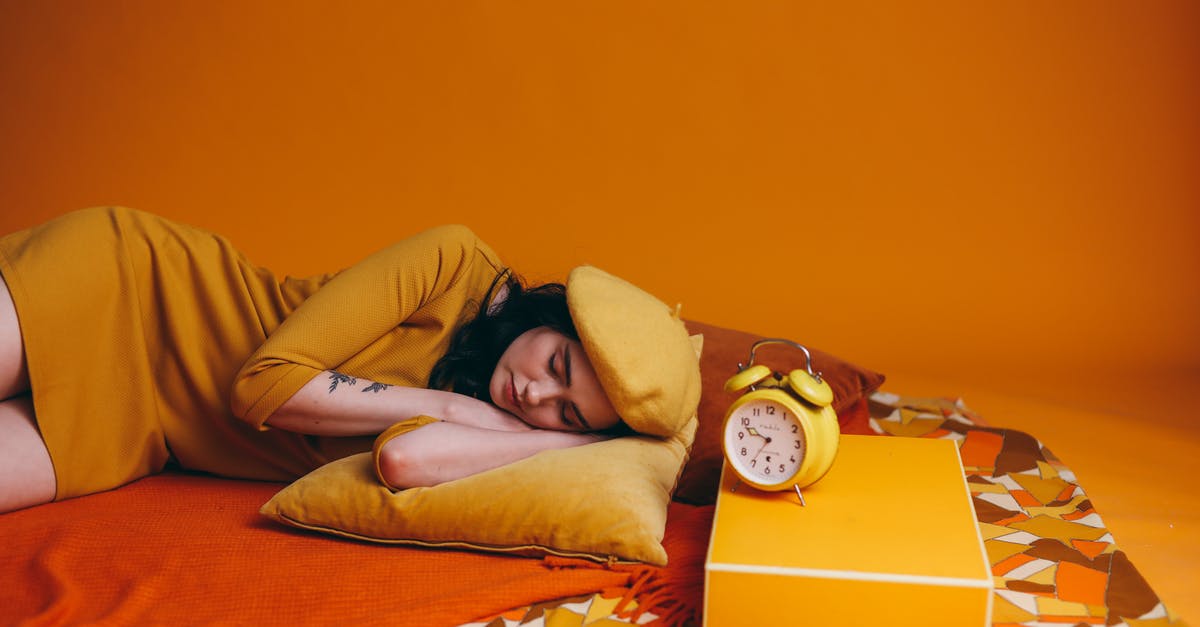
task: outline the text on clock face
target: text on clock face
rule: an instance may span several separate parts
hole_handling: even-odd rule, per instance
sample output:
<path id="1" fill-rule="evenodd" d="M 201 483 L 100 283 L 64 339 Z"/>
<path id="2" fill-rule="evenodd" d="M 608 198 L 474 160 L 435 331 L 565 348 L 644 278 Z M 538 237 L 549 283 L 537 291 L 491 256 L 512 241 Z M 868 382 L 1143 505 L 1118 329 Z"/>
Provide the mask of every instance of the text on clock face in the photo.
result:
<path id="1" fill-rule="evenodd" d="M 735 429 L 729 430 L 730 448 L 737 463 L 743 470 L 759 476 L 768 481 L 775 479 L 783 480 L 794 474 L 802 461 L 804 453 L 804 436 L 796 419 L 785 409 L 770 403 L 755 403 L 739 409 L 734 418 L 737 422 Z"/>

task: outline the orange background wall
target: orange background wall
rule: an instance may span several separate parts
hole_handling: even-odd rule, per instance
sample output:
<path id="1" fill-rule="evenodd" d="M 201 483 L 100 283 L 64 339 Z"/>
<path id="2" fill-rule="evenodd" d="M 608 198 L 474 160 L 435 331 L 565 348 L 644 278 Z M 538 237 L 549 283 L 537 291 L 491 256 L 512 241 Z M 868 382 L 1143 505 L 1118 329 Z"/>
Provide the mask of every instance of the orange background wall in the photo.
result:
<path id="1" fill-rule="evenodd" d="M 807 342 L 886 372 L 920 372 L 953 381 L 969 378 L 1047 395 L 1107 398 L 1107 382 L 1129 371 L 1184 377 L 1200 374 L 1200 185 L 1200 4 L 1189 2 L 849 3 L 255 2 L 51 1 L 0 3 L 0 233 L 15 230 L 75 208 L 103 204 L 131 205 L 227 234 L 254 260 L 285 275 L 340 268 L 402 236 L 444 221 L 469 224 L 530 279 L 560 278 L 574 264 L 589 262 L 631 279 L 668 301 L 683 301 L 685 317 Z"/>

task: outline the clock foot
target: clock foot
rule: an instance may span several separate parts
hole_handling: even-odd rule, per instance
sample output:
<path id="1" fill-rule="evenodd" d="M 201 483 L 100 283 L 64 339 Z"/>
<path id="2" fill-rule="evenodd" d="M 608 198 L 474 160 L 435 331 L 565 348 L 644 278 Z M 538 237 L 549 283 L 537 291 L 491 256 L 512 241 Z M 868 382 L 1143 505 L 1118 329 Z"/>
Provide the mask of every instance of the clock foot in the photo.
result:
<path id="1" fill-rule="evenodd" d="M 802 506 L 806 506 L 805 500 L 801 492 L 799 485 L 794 485 L 795 491 L 799 499 L 799 504 Z"/>

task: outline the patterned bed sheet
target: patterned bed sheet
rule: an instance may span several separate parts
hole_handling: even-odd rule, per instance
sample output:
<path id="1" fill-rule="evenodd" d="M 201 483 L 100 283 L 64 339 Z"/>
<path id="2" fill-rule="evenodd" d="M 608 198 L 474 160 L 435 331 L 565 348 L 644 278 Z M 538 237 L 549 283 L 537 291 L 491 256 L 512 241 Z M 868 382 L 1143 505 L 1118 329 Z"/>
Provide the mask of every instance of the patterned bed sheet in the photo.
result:
<path id="1" fill-rule="evenodd" d="M 1101 625 L 1137 627 L 1183 624 L 1183 620 L 1166 607 L 1115 541 L 1071 470 L 1031 435 L 1018 431 L 991 427 L 960 400 L 913 397 L 879 391 L 871 397 L 871 429 L 881 436 L 939 438 L 957 441 L 994 579 L 993 627 L 1023 627 Z M 639 607 L 639 594 L 635 586 L 515 608 L 500 615 L 486 617 L 463 627 L 564 627 L 642 624 L 700 624 L 702 601 L 695 593 L 672 595 L 687 602 L 660 617 L 652 602 Z M 704 574 L 691 572 L 693 585 Z"/>

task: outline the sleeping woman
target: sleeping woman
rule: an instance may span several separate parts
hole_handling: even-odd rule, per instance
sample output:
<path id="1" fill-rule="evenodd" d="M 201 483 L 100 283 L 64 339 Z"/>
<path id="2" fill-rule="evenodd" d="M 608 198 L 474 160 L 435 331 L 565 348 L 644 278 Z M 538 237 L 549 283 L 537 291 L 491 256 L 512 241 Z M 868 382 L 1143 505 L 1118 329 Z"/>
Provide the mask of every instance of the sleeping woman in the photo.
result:
<path id="1" fill-rule="evenodd" d="M 526 287 L 503 266 L 495 253 L 464 226 L 437 227 L 403 240 L 336 274 L 282 280 L 249 262 L 221 236 L 126 208 L 80 210 L 0 240 L 0 513 L 115 488 L 170 466 L 238 478 L 288 482 L 334 459 L 373 449 L 380 480 L 393 489 L 433 485 L 495 468 L 546 450 L 588 444 L 631 431 L 669 436 L 695 412 L 699 390 L 666 377 L 628 382 L 611 362 L 630 350 L 609 339 L 643 326 L 666 338 L 668 349 L 648 358 L 680 359 L 697 369 L 683 324 L 652 296 L 594 268 L 577 269 L 567 283 Z M 638 407 L 632 397 L 657 399 L 653 417 Z M 633 298 L 611 298 L 605 287 L 613 285 Z"/>

